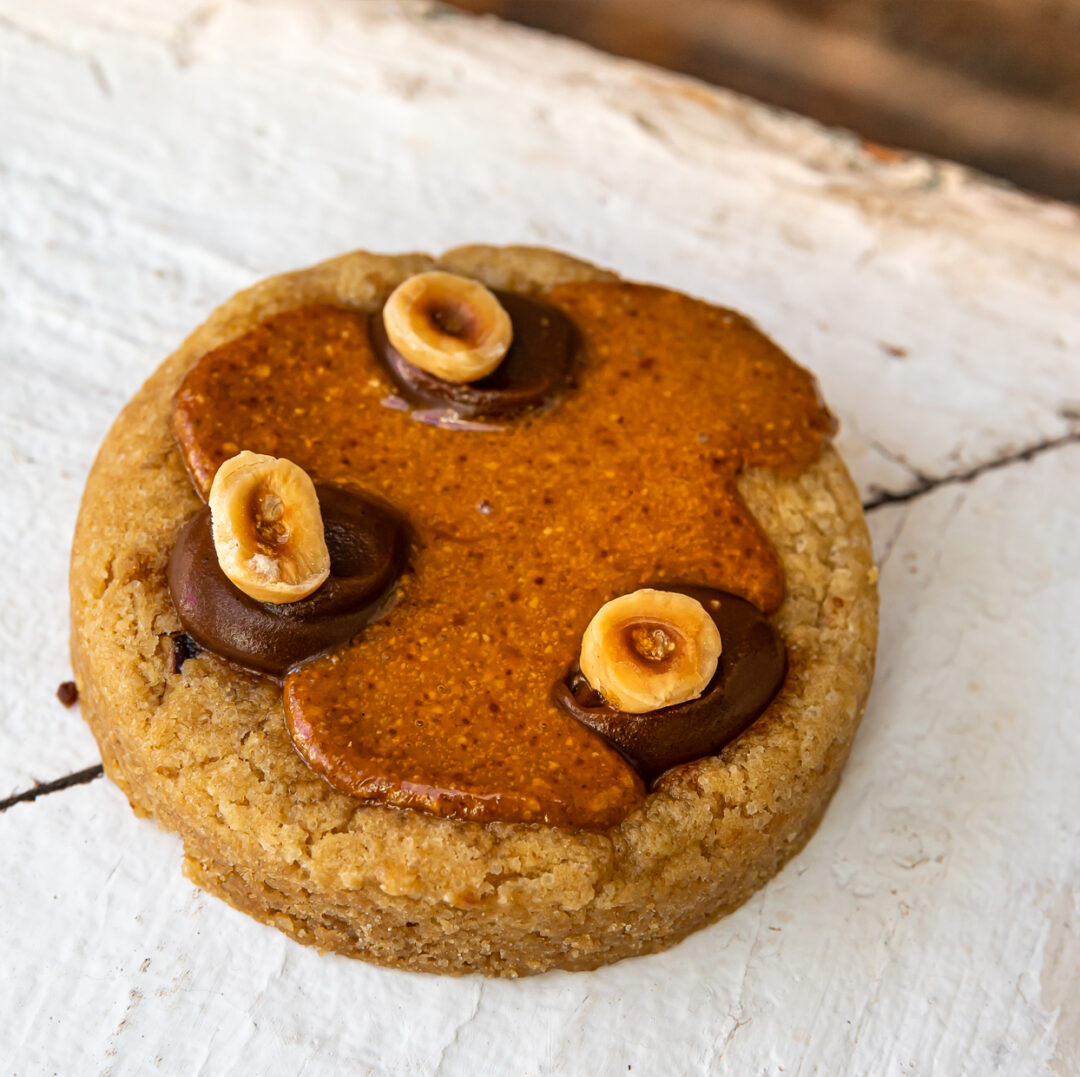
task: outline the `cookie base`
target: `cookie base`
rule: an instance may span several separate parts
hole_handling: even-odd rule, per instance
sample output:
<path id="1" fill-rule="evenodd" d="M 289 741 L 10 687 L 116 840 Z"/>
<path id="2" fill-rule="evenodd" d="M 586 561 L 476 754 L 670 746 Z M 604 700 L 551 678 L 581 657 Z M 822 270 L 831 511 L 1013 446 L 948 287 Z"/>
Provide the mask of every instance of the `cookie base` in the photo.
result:
<path id="1" fill-rule="evenodd" d="M 585 969 L 668 946 L 740 905 L 808 841 L 837 786 L 872 680 L 877 622 L 876 570 L 856 490 L 833 449 L 796 479 L 756 471 L 742 476 L 739 489 L 782 558 L 788 594 L 776 618 L 789 650 L 789 678 L 768 711 L 722 753 L 670 771 L 626 821 L 602 834 L 532 825 L 460 822 L 365 804 L 331 789 L 304 766 L 286 735 L 279 689 L 203 653 L 171 675 L 171 635 L 180 630 L 165 584 L 165 565 L 178 528 L 199 505 L 170 435 L 171 394 L 194 359 L 273 313 L 312 302 L 338 302 L 373 311 L 404 277 L 432 267 L 470 274 L 492 287 L 528 291 L 571 280 L 612 278 L 610 274 L 555 252 L 526 248 L 469 247 L 434 260 L 420 254 L 389 257 L 357 253 L 261 283 L 228 301 L 163 364 L 125 409 L 102 446 L 84 495 L 71 558 L 72 656 L 85 717 L 98 741 L 107 773 L 125 792 L 134 809 L 181 835 L 188 878 L 239 909 L 307 944 L 393 967 L 452 974 L 524 975 L 553 968 Z"/>

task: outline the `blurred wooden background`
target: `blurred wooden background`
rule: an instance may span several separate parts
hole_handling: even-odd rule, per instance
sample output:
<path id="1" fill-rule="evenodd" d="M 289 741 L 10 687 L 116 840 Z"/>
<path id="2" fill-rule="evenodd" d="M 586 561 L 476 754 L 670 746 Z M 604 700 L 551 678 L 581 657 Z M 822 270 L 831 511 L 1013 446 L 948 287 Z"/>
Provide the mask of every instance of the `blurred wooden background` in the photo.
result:
<path id="1" fill-rule="evenodd" d="M 1080 0 L 452 0 L 458 8 L 492 14 L 573 37 L 614 53 L 650 61 L 853 130 L 874 142 L 919 150 L 963 161 L 1044 194 L 1080 202 Z"/>

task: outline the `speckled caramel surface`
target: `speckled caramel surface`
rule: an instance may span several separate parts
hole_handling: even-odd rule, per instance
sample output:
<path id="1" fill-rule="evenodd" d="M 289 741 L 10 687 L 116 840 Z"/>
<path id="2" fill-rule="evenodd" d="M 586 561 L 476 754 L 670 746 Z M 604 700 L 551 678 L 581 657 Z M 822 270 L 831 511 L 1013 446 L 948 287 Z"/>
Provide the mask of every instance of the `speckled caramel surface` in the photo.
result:
<path id="1" fill-rule="evenodd" d="M 570 316 L 582 337 L 571 385 L 553 407 L 477 429 L 444 429 L 385 406 L 394 389 L 372 353 L 362 314 L 333 306 L 306 307 L 282 314 L 200 359 L 176 394 L 174 419 L 181 450 L 204 497 L 219 463 L 242 449 L 293 459 L 318 480 L 378 494 L 407 515 L 418 538 L 412 566 L 393 611 L 344 650 L 289 674 L 284 689 L 290 727 L 301 732 L 310 761 L 340 789 L 370 798 L 475 819 L 531 820 L 606 829 L 623 818 L 643 793 L 622 758 L 552 703 L 551 688 L 577 656 L 583 628 L 603 602 L 652 581 L 682 580 L 735 591 L 769 611 L 779 606 L 785 585 L 779 560 L 737 493 L 734 477 L 744 466 L 767 466 L 797 474 L 815 458 L 832 426 L 809 377 L 741 316 L 663 289 L 622 282 L 572 282 L 540 295 Z"/>
<path id="2" fill-rule="evenodd" d="M 208 654 L 188 661 L 179 675 L 169 674 L 170 633 L 179 629 L 164 586 L 164 567 L 176 530 L 199 504 L 172 439 L 169 420 L 171 395 L 195 359 L 276 313 L 322 302 L 372 311 L 403 277 L 435 264 L 476 275 L 492 286 L 528 290 L 611 276 L 551 251 L 467 247 L 443 257 L 354 255 L 263 283 L 227 303 L 163 366 L 129 405 L 106 440 L 87 486 L 72 561 L 73 656 L 86 716 L 99 740 L 107 770 L 137 808 L 183 836 L 189 876 L 244 910 L 304 941 L 387 964 L 431 971 L 517 975 L 553 967 L 582 968 L 663 947 L 744 900 L 807 840 L 835 787 L 870 687 L 876 630 L 875 574 L 858 500 L 842 463 L 830 448 L 798 475 L 751 469 L 738 480 L 739 491 L 780 557 L 788 587 L 775 617 L 792 657 L 792 674 L 767 713 L 719 755 L 672 771 L 621 823 L 604 831 L 448 819 L 373 805 L 333 790 L 301 762 L 288 739 L 278 686 L 243 675 Z M 581 456 L 581 440 L 561 446 L 566 457 Z M 417 438 L 446 434 L 417 425 Z M 477 513 L 478 529 L 497 516 Z"/>

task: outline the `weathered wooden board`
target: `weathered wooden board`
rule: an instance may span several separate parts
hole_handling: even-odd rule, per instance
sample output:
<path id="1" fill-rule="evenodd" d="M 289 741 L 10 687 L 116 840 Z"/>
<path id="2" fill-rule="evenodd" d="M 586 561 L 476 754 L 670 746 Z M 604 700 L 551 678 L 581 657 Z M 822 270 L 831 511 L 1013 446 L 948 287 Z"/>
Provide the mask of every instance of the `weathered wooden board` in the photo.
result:
<path id="1" fill-rule="evenodd" d="M 840 442 L 868 502 L 882 573 L 883 618 L 878 682 L 844 783 L 817 837 L 797 860 L 738 913 L 666 954 L 576 976 L 558 974 L 512 984 L 396 974 L 302 949 L 193 889 L 180 877 L 177 840 L 132 817 L 120 793 L 103 780 L 16 805 L 2 815 L 0 1063 L 21 1077 L 42 1073 L 504 1073 L 1033 1074 L 1080 1071 L 1078 890 L 1080 886 L 1080 568 L 1080 215 L 1066 206 L 1036 202 L 948 164 L 867 154 L 854 139 L 687 81 L 536 34 L 414 3 L 279 0 L 209 4 L 0 0 L 0 488 L 9 541 L 0 563 L 0 798 L 97 762 L 96 748 L 77 715 L 51 696 L 66 676 L 66 553 L 85 472 L 112 418 L 141 381 L 216 302 L 260 276 L 355 247 L 437 250 L 463 241 L 542 242 L 743 309 L 817 374 L 844 427 Z"/>

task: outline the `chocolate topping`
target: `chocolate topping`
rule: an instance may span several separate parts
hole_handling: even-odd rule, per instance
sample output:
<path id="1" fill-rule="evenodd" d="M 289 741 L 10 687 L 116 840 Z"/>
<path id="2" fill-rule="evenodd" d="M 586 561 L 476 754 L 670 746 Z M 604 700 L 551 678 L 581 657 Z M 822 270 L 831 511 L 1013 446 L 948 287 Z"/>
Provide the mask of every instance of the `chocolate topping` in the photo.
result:
<path id="1" fill-rule="evenodd" d="M 176 675 L 181 673 L 184 665 L 187 660 L 197 657 L 201 649 L 190 636 L 182 632 L 171 634 L 172 647 L 169 671 L 171 675 Z"/>
<path id="2" fill-rule="evenodd" d="M 214 547 L 209 509 L 200 510 L 181 530 L 168 566 L 168 582 L 176 610 L 187 634 L 200 645 L 248 669 L 281 677 L 293 666 L 348 641 L 380 612 L 382 600 L 402 570 L 407 550 L 405 525 L 395 512 L 380 503 L 336 486 L 316 486 L 331 560 L 331 575 L 314 593 L 299 601 L 281 604 L 262 603 L 244 594 L 222 573 Z"/>
<path id="3" fill-rule="evenodd" d="M 504 359 L 492 373 L 472 383 L 460 384 L 446 381 L 417 367 L 404 358 L 388 341 L 381 310 L 372 315 L 369 322 L 369 332 L 373 349 L 406 399 L 412 403 L 452 408 L 460 417 L 489 416 L 503 417 L 549 402 L 567 379 L 577 341 L 574 325 L 559 309 L 516 293 L 495 290 L 496 297 L 510 316 L 513 327 L 513 341 Z"/>
<path id="4" fill-rule="evenodd" d="M 597 732 L 624 755 L 648 781 L 675 765 L 716 753 L 749 726 L 763 712 L 782 685 L 786 672 L 786 650 L 776 630 L 759 610 L 744 599 L 723 591 L 697 586 L 663 585 L 662 589 L 684 593 L 698 600 L 715 621 L 721 635 L 722 651 L 715 676 L 699 698 L 643 714 L 624 713 L 606 704 L 574 664 L 564 681 L 557 682 L 553 695 L 556 703 L 576 719 Z"/>

